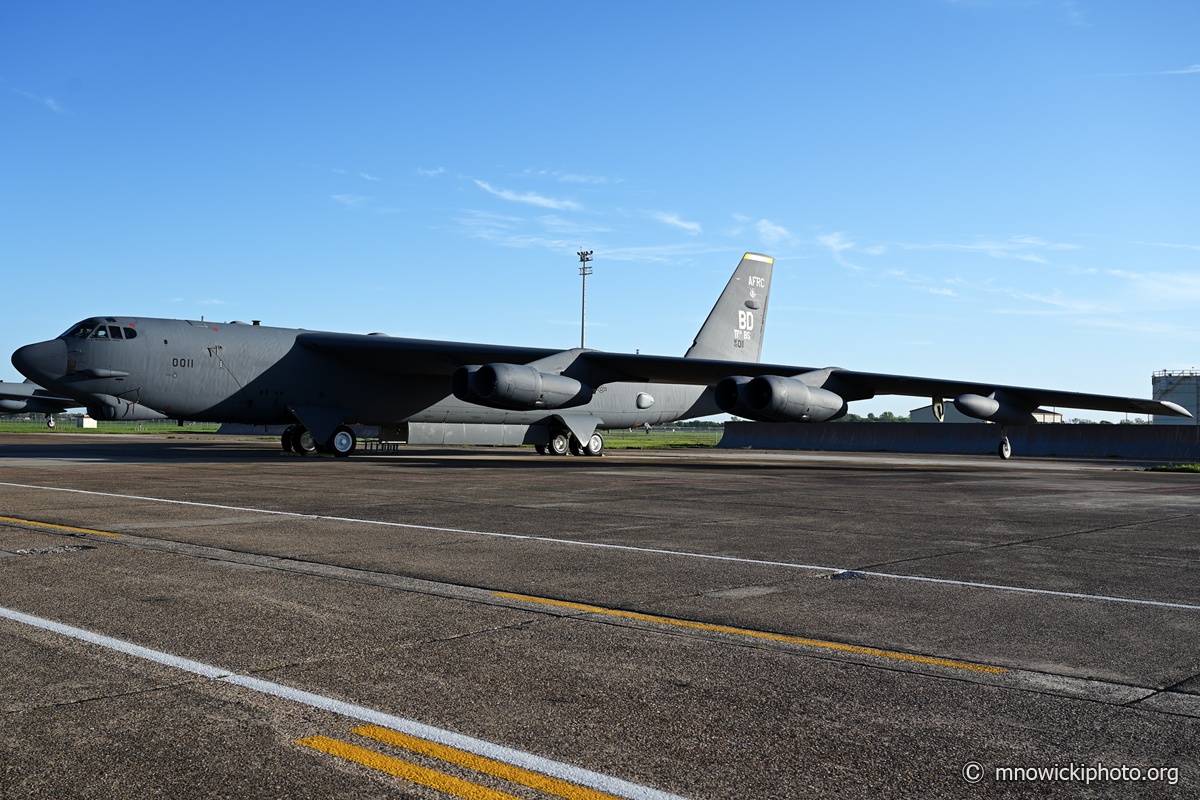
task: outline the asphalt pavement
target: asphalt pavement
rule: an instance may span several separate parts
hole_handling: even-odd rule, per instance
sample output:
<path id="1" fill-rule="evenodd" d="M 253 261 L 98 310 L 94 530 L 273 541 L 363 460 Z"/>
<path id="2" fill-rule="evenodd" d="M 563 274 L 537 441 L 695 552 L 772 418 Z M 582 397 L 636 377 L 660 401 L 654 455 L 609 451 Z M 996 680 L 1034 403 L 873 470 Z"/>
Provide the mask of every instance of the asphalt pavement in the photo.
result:
<path id="1" fill-rule="evenodd" d="M 306 458 L 282 453 L 272 441 L 210 436 L 0 435 L 0 686 L 4 687 L 0 795 L 7 797 L 671 797 L 707 798 L 876 797 L 1194 797 L 1200 778 L 1200 475 L 1150 472 L 1130 464 L 942 456 L 696 451 L 611 451 L 602 458 L 539 457 L 529 448 L 406 448 L 393 455 Z"/>

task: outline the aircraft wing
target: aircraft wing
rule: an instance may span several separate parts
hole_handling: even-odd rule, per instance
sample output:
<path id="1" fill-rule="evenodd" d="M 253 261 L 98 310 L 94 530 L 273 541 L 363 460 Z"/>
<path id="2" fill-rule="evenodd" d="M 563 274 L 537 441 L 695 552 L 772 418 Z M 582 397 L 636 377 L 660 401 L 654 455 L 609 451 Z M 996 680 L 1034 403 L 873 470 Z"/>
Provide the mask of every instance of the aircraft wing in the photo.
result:
<path id="1" fill-rule="evenodd" d="M 893 395 L 952 399 L 964 394 L 987 395 L 998 391 L 1019 399 L 1031 407 L 1046 406 L 1117 412 L 1191 417 L 1190 413 L 1172 402 L 993 384 L 895 375 L 829 368 L 836 385 L 828 386 L 849 401 L 867 399 L 879 395 Z M 581 358 L 607 370 L 626 376 L 624 380 L 643 382 L 684 383 L 710 385 L 732 375 L 751 377 L 765 375 L 796 376 L 816 368 L 773 364 L 745 363 L 640 355 L 588 352 Z"/>
<path id="2" fill-rule="evenodd" d="M 549 349 L 438 341 L 374 335 L 315 332 L 303 332 L 296 337 L 299 345 L 326 356 L 371 371 L 404 375 L 450 376 L 459 366 L 495 363 L 527 364 L 567 352 Z M 1185 409 L 1169 402 L 1024 387 L 872 373 L 830 368 L 830 377 L 824 385 L 850 401 L 886 395 L 952 399 L 964 394 L 988 395 L 999 390 L 1031 407 L 1047 406 L 1115 412 L 1178 416 L 1191 416 Z M 790 377 L 818 369 L 813 367 L 593 351 L 583 351 L 566 373 L 594 386 L 617 381 L 685 384 L 711 386 L 729 376 L 780 375 Z"/>

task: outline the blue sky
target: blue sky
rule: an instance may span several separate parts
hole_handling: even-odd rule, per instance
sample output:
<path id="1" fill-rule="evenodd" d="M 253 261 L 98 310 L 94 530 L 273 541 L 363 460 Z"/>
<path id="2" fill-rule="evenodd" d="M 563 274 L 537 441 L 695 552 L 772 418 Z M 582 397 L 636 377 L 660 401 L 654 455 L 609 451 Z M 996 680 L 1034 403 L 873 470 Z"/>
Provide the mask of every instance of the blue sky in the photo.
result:
<path id="1" fill-rule="evenodd" d="M 575 249 L 596 251 L 588 287 L 589 347 L 682 355 L 744 251 L 777 257 L 764 360 L 1149 397 L 1151 370 L 1200 367 L 1200 3 L 890 0 L 840 3 L 83 4 L 0 5 L 0 270 L 7 314 L 0 326 L 0 379 L 19 380 L 6 354 L 95 314 L 262 321 L 270 325 L 567 348 L 578 344 L 579 286 Z M 907 411 L 921 402 L 887 397 L 855 405 L 854 412 Z"/>

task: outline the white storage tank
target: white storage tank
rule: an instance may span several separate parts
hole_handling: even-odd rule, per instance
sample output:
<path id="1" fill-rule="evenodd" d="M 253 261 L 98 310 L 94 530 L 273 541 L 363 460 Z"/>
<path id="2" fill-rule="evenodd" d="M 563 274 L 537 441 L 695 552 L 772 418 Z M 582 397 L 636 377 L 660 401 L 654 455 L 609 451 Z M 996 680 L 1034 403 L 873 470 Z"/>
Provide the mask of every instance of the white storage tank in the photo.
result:
<path id="1" fill-rule="evenodd" d="M 1155 425 L 1200 425 L 1200 370 L 1164 370 L 1152 373 L 1152 399 L 1170 401 L 1183 407 L 1193 414 L 1194 419 L 1170 416 L 1156 415 L 1152 418 Z"/>

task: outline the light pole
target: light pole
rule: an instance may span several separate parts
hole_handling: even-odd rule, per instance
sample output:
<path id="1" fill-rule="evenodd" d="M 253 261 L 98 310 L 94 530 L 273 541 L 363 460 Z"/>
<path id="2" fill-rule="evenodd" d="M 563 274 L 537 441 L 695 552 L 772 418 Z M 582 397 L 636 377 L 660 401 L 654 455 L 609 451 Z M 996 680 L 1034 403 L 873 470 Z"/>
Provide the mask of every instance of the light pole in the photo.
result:
<path id="1" fill-rule="evenodd" d="M 579 269 L 583 284 L 582 289 L 581 324 L 581 350 L 585 345 L 586 297 L 586 277 L 592 273 L 592 269 L 589 264 L 592 260 L 593 251 L 581 251 L 577 253 L 579 257 L 581 264 Z"/>

